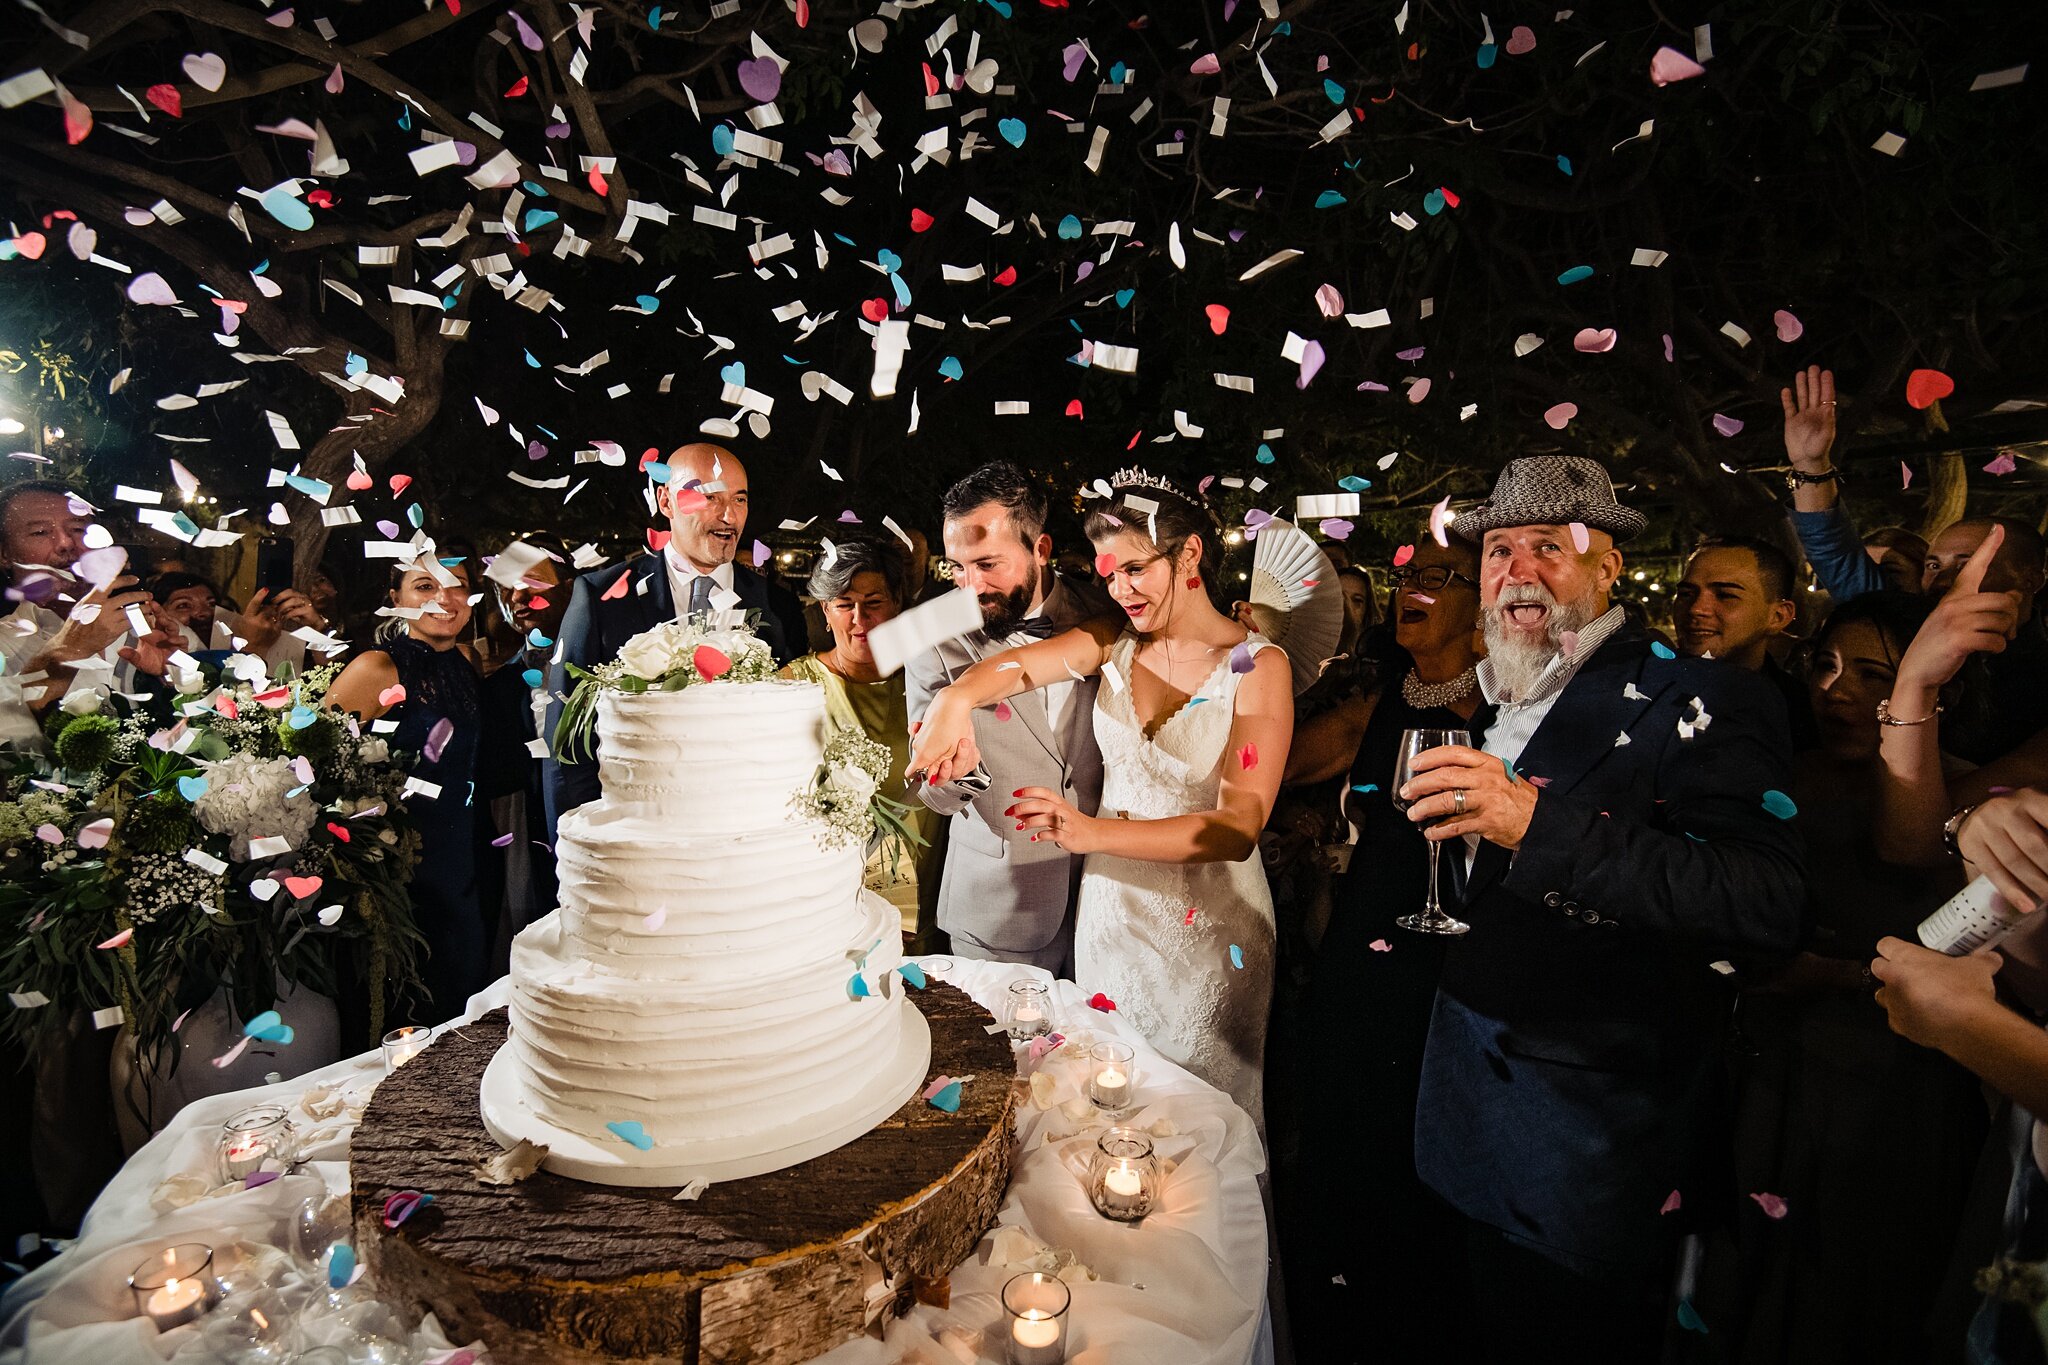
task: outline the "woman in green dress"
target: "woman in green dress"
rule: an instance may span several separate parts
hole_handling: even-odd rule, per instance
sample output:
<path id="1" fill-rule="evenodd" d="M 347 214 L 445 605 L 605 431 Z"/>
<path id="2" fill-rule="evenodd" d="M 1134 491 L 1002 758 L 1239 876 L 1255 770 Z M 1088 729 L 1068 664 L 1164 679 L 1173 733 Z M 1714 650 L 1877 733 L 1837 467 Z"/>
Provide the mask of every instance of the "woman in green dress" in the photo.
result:
<path id="1" fill-rule="evenodd" d="M 901 772 L 908 766 L 910 740 L 902 672 L 884 678 L 876 664 L 868 632 L 902 611 L 910 584 L 905 554 L 896 544 L 863 537 L 840 542 L 820 558 L 807 587 L 821 608 L 833 641 L 832 648 L 798 658 L 782 670 L 783 677 L 820 684 L 824 690 L 828 725 L 835 730 L 855 730 L 892 750 L 892 771 Z M 913 799 L 906 820 L 926 844 L 906 849 L 899 859 L 880 849 L 871 852 L 866 884 L 900 910 L 903 931 L 918 951 L 935 951 L 933 915 L 920 916 L 919 878 L 938 876 L 942 863 L 935 856 L 939 822 L 931 811 Z"/>

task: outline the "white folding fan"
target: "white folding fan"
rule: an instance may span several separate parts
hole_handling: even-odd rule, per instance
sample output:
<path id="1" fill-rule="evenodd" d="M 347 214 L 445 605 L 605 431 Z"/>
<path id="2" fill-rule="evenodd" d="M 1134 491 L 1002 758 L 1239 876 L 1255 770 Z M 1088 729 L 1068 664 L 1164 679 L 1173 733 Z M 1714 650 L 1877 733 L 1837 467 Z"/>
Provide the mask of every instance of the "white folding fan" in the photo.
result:
<path id="1" fill-rule="evenodd" d="M 1287 651 L 1297 696 L 1318 678 L 1323 662 L 1336 652 L 1344 622 L 1343 597 L 1334 566 L 1308 533 L 1288 521 L 1276 518 L 1259 527 L 1251 572 L 1249 600 L 1263 637 Z"/>

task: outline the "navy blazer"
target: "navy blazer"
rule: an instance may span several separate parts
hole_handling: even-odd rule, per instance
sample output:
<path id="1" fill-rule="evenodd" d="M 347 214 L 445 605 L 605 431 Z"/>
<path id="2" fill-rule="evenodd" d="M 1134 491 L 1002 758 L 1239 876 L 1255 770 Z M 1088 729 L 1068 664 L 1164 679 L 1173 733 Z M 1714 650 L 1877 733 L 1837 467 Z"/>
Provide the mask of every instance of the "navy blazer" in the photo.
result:
<path id="1" fill-rule="evenodd" d="M 1419 1175 L 1458 1210 L 1584 1272 L 1661 1275 L 1673 1225 L 1659 1211 L 1674 1188 L 1693 1206 L 1725 1117 L 1716 1092 L 1718 1048 L 1735 992 L 1713 963 L 1732 956 L 1791 953 L 1800 939 L 1804 898 L 1802 846 L 1792 824 L 1766 810 L 1765 793 L 1790 787 L 1789 741 L 1782 700 L 1756 675 L 1721 661 L 1657 658 L 1644 634 L 1625 629 L 1605 641 L 1568 684 L 1521 754 L 1516 770 L 1541 785 L 1531 825 L 1517 853 L 1481 843 L 1462 898 L 1471 931 L 1450 948 L 1433 1013 L 1417 1104 L 1416 1149 Z M 1699 719 L 1698 699 L 1709 722 L 1684 739 L 1678 725 Z"/>
<path id="2" fill-rule="evenodd" d="M 549 701 L 546 738 L 552 743 L 565 698 L 575 684 L 566 671 L 569 664 L 587 667 L 614 659 L 628 639 L 676 616 L 667 566 L 661 553 L 641 554 L 617 566 L 578 577 L 560 628 L 558 649 L 548 672 Z M 793 594 L 736 562 L 733 582 L 740 610 L 759 613 L 753 630 L 770 647 L 779 666 L 803 652 L 804 635 L 801 603 Z M 562 814 L 600 795 L 594 738 L 591 754 L 565 764 L 551 755 L 546 762 L 547 818 L 551 841 Z M 633 580 L 623 592 L 607 601 L 605 596 L 624 575 Z"/>

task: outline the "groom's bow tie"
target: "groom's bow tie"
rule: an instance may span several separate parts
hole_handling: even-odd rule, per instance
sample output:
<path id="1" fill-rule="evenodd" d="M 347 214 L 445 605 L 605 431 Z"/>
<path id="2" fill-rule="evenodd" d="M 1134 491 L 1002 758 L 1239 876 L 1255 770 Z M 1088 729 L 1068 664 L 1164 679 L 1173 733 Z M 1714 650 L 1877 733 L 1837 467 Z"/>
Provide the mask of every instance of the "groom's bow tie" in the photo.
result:
<path id="1" fill-rule="evenodd" d="M 1048 618 L 1041 616 L 1022 620 L 1011 627 L 1004 633 L 1004 638 L 1019 636 L 1027 636 L 1037 639 L 1045 639 L 1058 632 L 1060 628 Z"/>

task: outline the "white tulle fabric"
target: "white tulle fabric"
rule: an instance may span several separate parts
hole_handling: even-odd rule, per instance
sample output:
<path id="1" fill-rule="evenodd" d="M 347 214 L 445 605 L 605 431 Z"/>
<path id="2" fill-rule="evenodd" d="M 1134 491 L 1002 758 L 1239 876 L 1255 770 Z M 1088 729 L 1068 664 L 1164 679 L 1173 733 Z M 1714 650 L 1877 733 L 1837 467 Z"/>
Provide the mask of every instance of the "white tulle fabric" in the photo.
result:
<path id="1" fill-rule="evenodd" d="M 1075 979 L 1084 991 L 1102 993 L 1160 1052 L 1232 1097 L 1261 1127 L 1263 1041 L 1273 988 L 1274 912 L 1263 868 L 1256 855 L 1237 863 L 1169 864 L 1090 854 L 1085 861 L 1077 911 Z M 1099 688 L 1094 720 L 1105 776 L 1101 808 L 1128 812 L 1133 819 L 1158 819 L 1215 808 L 1226 764 L 1239 762 L 1229 744 L 1239 677 L 1225 660 L 1185 706 L 1147 737 L 1134 713 L 1128 685 Z M 1136 639 L 1127 635 L 1112 647 L 1111 659 L 1120 678 L 1131 678 Z M 1271 645 L 1254 640 L 1253 653 Z"/>

